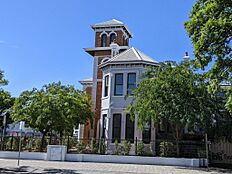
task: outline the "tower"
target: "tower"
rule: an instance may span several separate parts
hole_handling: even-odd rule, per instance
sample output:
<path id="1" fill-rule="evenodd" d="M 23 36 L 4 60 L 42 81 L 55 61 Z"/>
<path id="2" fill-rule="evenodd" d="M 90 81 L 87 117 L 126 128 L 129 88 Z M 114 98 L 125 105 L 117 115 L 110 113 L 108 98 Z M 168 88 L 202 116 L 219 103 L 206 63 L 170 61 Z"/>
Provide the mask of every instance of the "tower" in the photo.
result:
<path id="1" fill-rule="evenodd" d="M 91 48 L 85 48 L 85 51 L 91 55 L 94 59 L 93 68 L 93 77 L 92 96 L 93 110 L 95 114 L 94 115 L 93 128 L 90 133 L 90 137 L 100 138 L 99 137 L 99 121 L 101 113 L 101 107 L 102 85 L 102 71 L 99 67 L 100 64 L 108 60 L 113 56 L 115 56 L 115 54 L 120 53 L 128 49 L 129 43 L 129 39 L 133 37 L 131 33 L 127 27 L 123 22 L 113 19 L 111 20 L 95 24 L 91 26 L 92 28 L 95 32 L 95 47 Z"/>

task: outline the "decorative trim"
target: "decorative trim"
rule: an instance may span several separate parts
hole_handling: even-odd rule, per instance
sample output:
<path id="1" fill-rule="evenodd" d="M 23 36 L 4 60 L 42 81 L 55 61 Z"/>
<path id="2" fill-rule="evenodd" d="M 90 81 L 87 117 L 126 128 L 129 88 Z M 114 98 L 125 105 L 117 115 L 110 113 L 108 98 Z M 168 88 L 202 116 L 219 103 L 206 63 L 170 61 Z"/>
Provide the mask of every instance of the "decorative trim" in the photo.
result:
<path id="1" fill-rule="evenodd" d="M 104 30 L 100 35 L 101 38 L 103 34 L 106 34 L 108 38 L 109 34 Z"/>

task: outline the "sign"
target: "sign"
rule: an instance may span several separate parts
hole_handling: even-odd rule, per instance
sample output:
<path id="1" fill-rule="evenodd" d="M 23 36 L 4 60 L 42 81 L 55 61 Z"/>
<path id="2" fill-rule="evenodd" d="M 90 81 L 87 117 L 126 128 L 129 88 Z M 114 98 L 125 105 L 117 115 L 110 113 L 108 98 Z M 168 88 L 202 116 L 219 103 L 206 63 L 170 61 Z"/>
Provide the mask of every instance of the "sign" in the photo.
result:
<path id="1" fill-rule="evenodd" d="M 20 121 L 20 123 L 19 127 L 20 131 L 25 131 L 25 121 Z"/>

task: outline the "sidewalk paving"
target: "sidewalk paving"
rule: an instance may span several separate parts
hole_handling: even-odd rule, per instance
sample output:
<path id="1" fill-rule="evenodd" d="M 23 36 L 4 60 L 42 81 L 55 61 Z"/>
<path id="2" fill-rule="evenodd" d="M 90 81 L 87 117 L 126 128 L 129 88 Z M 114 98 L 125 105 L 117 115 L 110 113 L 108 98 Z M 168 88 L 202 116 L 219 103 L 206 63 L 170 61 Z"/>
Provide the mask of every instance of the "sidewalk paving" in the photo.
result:
<path id="1" fill-rule="evenodd" d="M 27 160 L 20 160 L 20 167 L 17 166 L 17 160 L 5 159 L 0 159 L 0 173 L 15 174 L 22 173 L 24 174 L 29 173 L 46 174 L 44 173 L 61 174 L 119 174 L 117 173 L 124 174 L 132 174 L 136 173 L 143 174 L 197 174 L 205 174 L 228 173 L 232 173 L 232 171 L 227 170 L 211 169 L 208 173 L 206 169 L 178 167 L 179 166 L 169 166 L 147 165 L 121 164 L 105 163 L 100 163 L 78 162 L 59 162 L 49 161 Z"/>

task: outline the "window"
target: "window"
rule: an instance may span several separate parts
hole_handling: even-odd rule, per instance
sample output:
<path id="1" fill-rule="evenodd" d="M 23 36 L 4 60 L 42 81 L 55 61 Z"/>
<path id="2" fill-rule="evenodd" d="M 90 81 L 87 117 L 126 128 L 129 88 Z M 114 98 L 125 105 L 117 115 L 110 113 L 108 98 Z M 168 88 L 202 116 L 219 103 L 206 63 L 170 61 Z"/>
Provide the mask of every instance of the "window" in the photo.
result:
<path id="1" fill-rule="evenodd" d="M 115 33 L 112 33 L 110 36 L 110 45 L 113 41 L 114 43 L 114 41 L 116 37 Z"/>
<path id="2" fill-rule="evenodd" d="M 113 123 L 112 138 L 112 142 L 115 142 L 116 139 L 119 143 L 120 142 L 121 136 L 121 114 L 113 114 Z"/>
<path id="3" fill-rule="evenodd" d="M 136 73 L 128 73 L 127 80 L 127 94 L 131 95 L 133 90 L 136 89 Z"/>
<path id="4" fill-rule="evenodd" d="M 105 75 L 104 84 L 104 97 L 107 97 L 108 96 L 109 82 L 109 75 L 107 75 L 106 77 Z"/>
<path id="5" fill-rule="evenodd" d="M 147 144 L 150 143 L 151 135 L 151 122 L 147 123 L 144 127 L 143 134 L 142 132 L 142 137 L 143 143 Z"/>
<path id="6" fill-rule="evenodd" d="M 106 122 L 107 120 L 106 121 L 107 115 L 108 114 L 103 114 L 102 119 L 102 129 L 103 127 L 102 132 L 102 138 L 105 138 Z"/>
<path id="7" fill-rule="evenodd" d="M 132 121 L 129 114 L 127 114 L 126 117 L 126 133 L 125 137 L 126 135 L 126 140 L 132 142 L 130 143 L 134 143 L 134 121 Z"/>
<path id="8" fill-rule="evenodd" d="M 115 82 L 114 95 L 117 96 L 122 96 L 123 94 L 123 73 L 117 73 L 119 74 L 115 74 Z"/>
<path id="9" fill-rule="evenodd" d="M 105 34 L 104 33 L 101 37 L 101 47 L 106 47 L 107 43 L 107 35 Z"/>

